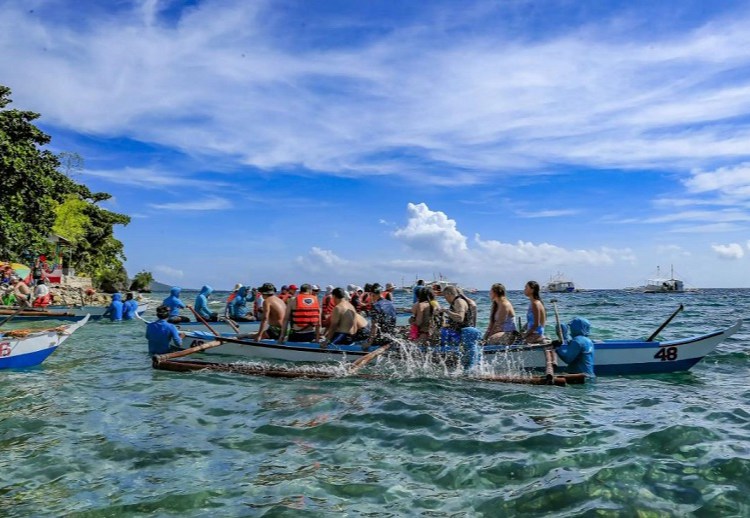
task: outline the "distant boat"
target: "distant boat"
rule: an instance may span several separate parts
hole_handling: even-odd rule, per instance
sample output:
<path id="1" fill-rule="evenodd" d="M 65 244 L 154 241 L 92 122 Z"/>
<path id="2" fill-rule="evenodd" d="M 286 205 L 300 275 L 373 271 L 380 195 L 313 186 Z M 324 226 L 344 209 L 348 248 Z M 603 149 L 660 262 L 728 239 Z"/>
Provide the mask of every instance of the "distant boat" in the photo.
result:
<path id="1" fill-rule="evenodd" d="M 671 268 L 670 278 L 666 278 L 661 276 L 659 267 L 657 265 L 657 272 L 654 278 L 647 279 L 646 284 L 642 288 L 642 293 L 681 293 L 685 291 L 683 281 L 675 278 L 673 266 Z"/>
<path id="2" fill-rule="evenodd" d="M 576 287 L 574 282 L 566 278 L 559 272 L 556 276 L 551 278 L 545 286 L 545 291 L 552 293 L 568 293 L 577 291 Z"/>

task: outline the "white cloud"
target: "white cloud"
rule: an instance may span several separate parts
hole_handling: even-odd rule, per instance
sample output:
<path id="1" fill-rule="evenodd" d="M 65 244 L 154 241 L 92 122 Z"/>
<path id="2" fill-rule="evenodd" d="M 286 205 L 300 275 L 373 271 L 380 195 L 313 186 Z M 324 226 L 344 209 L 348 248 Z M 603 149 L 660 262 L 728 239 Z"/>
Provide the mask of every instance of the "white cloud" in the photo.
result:
<path id="1" fill-rule="evenodd" d="M 269 170 L 295 165 L 345 176 L 401 174 L 422 183 L 447 186 L 473 184 L 522 171 L 533 175 L 550 163 L 615 168 L 660 167 L 669 168 L 711 167 L 718 161 L 748 160 L 750 129 L 720 123 L 750 113 L 750 81 L 741 73 L 750 66 L 748 16 L 743 10 L 695 28 L 638 39 L 617 37 L 617 18 L 527 41 L 508 37 L 509 32 L 486 27 L 470 31 L 443 31 L 448 19 L 459 29 L 466 20 L 443 12 L 427 13 L 415 25 L 394 28 L 352 45 L 298 46 L 290 24 L 271 2 L 205 2 L 183 11 L 180 20 L 160 20 L 163 2 L 144 0 L 129 14 L 123 12 L 73 26 L 59 26 L 53 18 L 34 14 L 17 2 L 1 1 L 0 44 L 7 51 L 0 65 L 0 75 L 9 78 L 17 103 L 43 113 L 46 123 L 98 136 L 119 135 L 172 148 L 194 155 L 208 155 Z M 747 165 L 693 175 L 687 187 L 699 193 L 715 190 L 747 192 Z M 444 172 L 425 173 L 424 162 L 445 164 Z M 412 159 L 394 158 L 393 151 L 408 150 Z"/>
<path id="2" fill-rule="evenodd" d="M 312 247 L 307 256 L 297 256 L 296 263 L 306 271 L 310 273 L 331 272 L 341 273 L 348 272 L 352 266 L 351 262 L 340 257 L 330 250 L 322 249 L 318 247 Z"/>
<path id="3" fill-rule="evenodd" d="M 409 215 L 406 227 L 395 230 L 393 235 L 411 249 L 426 254 L 436 253 L 443 257 L 453 257 L 467 250 L 466 238 L 457 230 L 455 220 L 449 219 L 445 213 L 438 211 L 431 211 L 426 204 L 422 203 L 417 204 L 409 203 L 407 209 Z"/>
<path id="4" fill-rule="evenodd" d="M 410 202 L 407 207 L 409 217 L 406 226 L 395 230 L 394 237 L 406 245 L 420 256 L 423 266 L 436 266 L 449 264 L 455 269 L 474 272 L 491 271 L 501 268 L 517 269 L 531 266 L 550 267 L 574 264 L 607 265 L 612 264 L 616 258 L 632 261 L 633 255 L 629 249 L 618 250 L 607 248 L 596 250 L 576 249 L 572 250 L 552 244 L 519 241 L 515 243 L 506 243 L 496 240 L 484 240 L 477 234 L 474 238 L 475 247 L 469 247 L 465 236 L 459 231 L 455 220 L 451 219 L 443 212 L 430 210 L 425 203 L 414 204 Z"/>
<path id="5" fill-rule="evenodd" d="M 179 176 L 163 171 L 148 168 L 126 167 L 119 170 L 86 170 L 81 174 L 104 180 L 111 183 L 134 186 L 145 189 L 157 189 L 168 190 L 174 187 L 179 187 L 209 189 L 216 189 L 225 188 L 230 184 L 218 181 L 197 180 L 186 176 Z"/>
<path id="6" fill-rule="evenodd" d="M 732 243 L 725 245 L 711 245 L 712 249 L 714 250 L 719 258 L 729 260 L 736 260 L 741 259 L 744 255 L 744 251 L 741 245 L 737 243 Z"/>
<path id="7" fill-rule="evenodd" d="M 163 280 L 180 279 L 184 278 L 184 273 L 182 270 L 176 269 L 172 267 L 163 265 L 157 265 L 152 268 L 154 274 L 160 274 L 168 278 Z"/>
<path id="8" fill-rule="evenodd" d="M 224 210 L 232 208 L 232 203 L 228 200 L 217 196 L 213 196 L 200 200 L 192 200 L 180 202 L 157 204 L 149 204 L 149 207 L 160 210 L 173 211 L 205 211 Z"/>
<path id="9" fill-rule="evenodd" d="M 733 166 L 722 167 L 712 171 L 704 171 L 698 170 L 693 172 L 691 177 L 685 180 L 684 183 L 690 192 L 699 193 L 714 192 L 734 198 L 738 197 L 743 198 L 750 198 L 750 162 L 744 162 Z"/>

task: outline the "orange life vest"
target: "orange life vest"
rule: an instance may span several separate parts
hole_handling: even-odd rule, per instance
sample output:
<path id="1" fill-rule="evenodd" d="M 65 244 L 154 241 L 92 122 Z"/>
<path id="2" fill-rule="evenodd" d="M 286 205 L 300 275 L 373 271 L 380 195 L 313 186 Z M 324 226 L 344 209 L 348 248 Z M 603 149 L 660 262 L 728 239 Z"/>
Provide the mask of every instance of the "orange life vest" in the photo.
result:
<path id="1" fill-rule="evenodd" d="M 317 296 L 313 294 L 300 294 L 296 296 L 296 307 L 293 309 L 291 319 L 292 325 L 300 328 L 319 325 L 320 319 L 320 310 Z"/>

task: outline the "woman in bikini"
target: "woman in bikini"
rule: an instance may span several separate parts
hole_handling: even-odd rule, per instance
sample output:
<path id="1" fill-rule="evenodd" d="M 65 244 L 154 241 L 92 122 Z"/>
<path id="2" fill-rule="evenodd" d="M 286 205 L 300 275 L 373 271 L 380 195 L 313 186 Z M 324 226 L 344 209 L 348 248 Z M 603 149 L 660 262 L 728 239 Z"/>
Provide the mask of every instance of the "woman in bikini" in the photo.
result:
<path id="1" fill-rule="evenodd" d="M 515 318 L 515 312 L 512 304 L 506 296 L 506 290 L 503 284 L 496 283 L 491 286 L 490 295 L 492 301 L 492 305 L 489 324 L 483 338 L 486 344 L 495 345 L 504 345 L 514 342 L 516 328 L 514 320 Z"/>

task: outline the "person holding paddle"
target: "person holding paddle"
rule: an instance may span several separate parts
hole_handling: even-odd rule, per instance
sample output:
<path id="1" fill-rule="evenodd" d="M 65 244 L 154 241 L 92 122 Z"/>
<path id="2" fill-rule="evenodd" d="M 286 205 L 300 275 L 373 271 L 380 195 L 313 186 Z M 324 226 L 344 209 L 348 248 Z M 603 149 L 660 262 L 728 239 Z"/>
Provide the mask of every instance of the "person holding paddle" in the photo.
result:
<path id="1" fill-rule="evenodd" d="M 567 326 L 563 327 L 563 343 L 556 348 L 556 353 L 567 365 L 567 372 L 573 374 L 583 373 L 590 378 L 595 377 L 594 370 L 594 345 L 592 340 L 588 337 L 591 327 L 588 320 L 580 317 L 575 317 Z M 568 329 L 572 338 L 568 339 L 567 334 Z"/>

